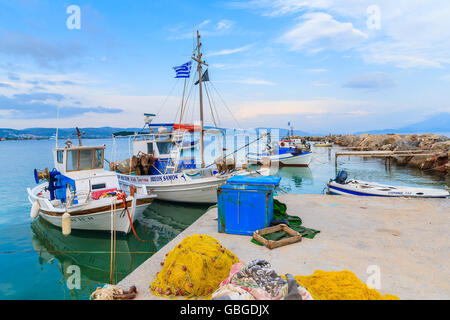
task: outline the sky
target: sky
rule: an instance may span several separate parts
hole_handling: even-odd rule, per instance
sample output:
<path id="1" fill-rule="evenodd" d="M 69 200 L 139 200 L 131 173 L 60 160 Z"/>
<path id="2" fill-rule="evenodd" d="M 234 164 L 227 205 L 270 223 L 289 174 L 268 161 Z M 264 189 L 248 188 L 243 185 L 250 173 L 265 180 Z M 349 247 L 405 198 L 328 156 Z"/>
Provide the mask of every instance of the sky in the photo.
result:
<path id="1" fill-rule="evenodd" d="M 343 133 L 401 127 L 450 110 L 450 2 L 446 0 L 379 0 L 316 0 L 178 1 L 98 0 L 94 1 L 70 0 L 0 0 L 0 128 L 54 127 L 143 127 L 143 113 L 158 113 L 155 122 L 176 122 L 185 80 L 176 78 L 173 68 L 190 60 L 194 47 L 194 31 L 200 30 L 203 56 L 207 64 L 210 80 L 204 93 L 204 107 L 206 123 L 227 127 L 288 127 L 288 121 L 297 129 L 313 133 Z M 199 121 L 198 86 L 190 86 L 195 73 L 195 66 L 185 92 L 186 122 Z"/>

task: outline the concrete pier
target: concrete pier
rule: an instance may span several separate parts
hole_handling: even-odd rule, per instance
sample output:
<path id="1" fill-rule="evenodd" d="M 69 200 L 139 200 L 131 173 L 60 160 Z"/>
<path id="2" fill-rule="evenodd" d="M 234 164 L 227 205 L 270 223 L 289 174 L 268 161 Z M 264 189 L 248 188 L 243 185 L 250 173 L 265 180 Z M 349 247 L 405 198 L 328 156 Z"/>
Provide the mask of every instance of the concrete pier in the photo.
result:
<path id="1" fill-rule="evenodd" d="M 240 260 L 245 262 L 255 259 L 264 259 L 270 262 L 272 266 L 279 274 L 310 275 L 316 270 L 332 271 L 349 270 L 354 272 L 364 283 L 377 268 L 380 272 L 380 292 L 394 294 L 403 299 L 450 299 L 450 248 L 449 244 L 450 224 L 450 199 L 418 199 L 332 196 L 328 195 L 279 195 L 277 199 L 287 204 L 287 214 L 301 216 L 304 226 L 322 231 L 313 239 L 304 239 L 300 242 L 271 250 L 264 247 L 253 244 L 250 236 L 245 236 L 217 233 L 217 209 L 213 207 L 188 228 L 125 278 L 118 284 L 126 288 L 135 284 L 139 292 L 136 299 L 162 299 L 149 293 L 149 286 L 161 268 L 160 262 L 164 260 L 166 254 L 187 236 L 198 234 L 207 234 L 219 240 L 221 244 L 238 256 Z"/>

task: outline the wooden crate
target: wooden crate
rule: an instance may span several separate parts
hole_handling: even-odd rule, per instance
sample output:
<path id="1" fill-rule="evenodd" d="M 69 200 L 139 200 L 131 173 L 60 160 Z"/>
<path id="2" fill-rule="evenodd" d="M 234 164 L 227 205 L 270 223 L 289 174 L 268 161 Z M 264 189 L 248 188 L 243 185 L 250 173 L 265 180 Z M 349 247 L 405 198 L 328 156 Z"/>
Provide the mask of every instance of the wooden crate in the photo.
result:
<path id="1" fill-rule="evenodd" d="M 302 236 L 297 232 L 292 229 L 285 224 L 280 224 L 278 225 L 259 230 L 255 231 L 253 234 L 253 238 L 268 248 L 271 249 L 287 245 L 293 243 L 298 242 L 302 240 Z M 286 238 L 276 241 L 266 239 L 261 236 L 264 235 L 276 232 L 282 230 L 293 237 Z"/>

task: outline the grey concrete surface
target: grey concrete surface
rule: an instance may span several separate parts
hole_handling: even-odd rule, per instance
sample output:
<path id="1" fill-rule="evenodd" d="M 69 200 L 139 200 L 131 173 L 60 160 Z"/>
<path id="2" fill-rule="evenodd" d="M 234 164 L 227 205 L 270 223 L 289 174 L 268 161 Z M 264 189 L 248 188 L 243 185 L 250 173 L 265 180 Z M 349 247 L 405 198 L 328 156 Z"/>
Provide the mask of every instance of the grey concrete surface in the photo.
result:
<path id="1" fill-rule="evenodd" d="M 351 270 L 365 283 L 373 271 L 370 266 L 380 269 L 380 292 L 394 294 L 403 299 L 450 299 L 449 243 L 450 225 L 449 221 L 450 207 L 450 199 L 412 199 L 318 195 L 299 195 L 289 194 L 276 197 L 287 205 L 287 214 L 301 216 L 304 226 L 322 231 L 313 239 L 304 239 L 300 242 L 271 250 L 251 243 L 251 236 L 245 236 L 217 233 L 217 209 L 211 209 L 184 231 L 120 282 L 119 285 L 126 287 L 136 284 L 138 291 L 137 299 L 162 299 L 151 294 L 148 289 L 156 274 L 161 268 L 160 263 L 168 252 L 187 236 L 195 234 L 206 234 L 214 237 L 245 262 L 255 259 L 264 259 L 270 262 L 272 266 L 279 274 L 308 275 L 317 270 L 334 271 Z"/>

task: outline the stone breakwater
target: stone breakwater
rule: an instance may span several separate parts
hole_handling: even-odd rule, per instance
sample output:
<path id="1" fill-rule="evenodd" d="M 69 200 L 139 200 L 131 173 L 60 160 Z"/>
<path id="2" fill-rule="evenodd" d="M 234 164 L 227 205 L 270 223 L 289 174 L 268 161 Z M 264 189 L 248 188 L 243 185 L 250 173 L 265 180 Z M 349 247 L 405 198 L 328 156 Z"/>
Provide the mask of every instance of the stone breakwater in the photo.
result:
<path id="1" fill-rule="evenodd" d="M 428 170 L 450 174 L 450 138 L 442 135 L 432 134 L 380 134 L 376 135 L 368 134 L 362 134 L 360 135 L 330 135 L 322 137 L 304 137 L 308 140 L 313 141 L 323 141 L 327 140 L 341 146 L 351 149 L 361 151 L 393 151 L 420 150 L 424 153 L 433 153 L 436 155 L 425 155 L 398 157 L 394 158 L 397 165 L 406 165 L 416 167 L 423 170 Z"/>

